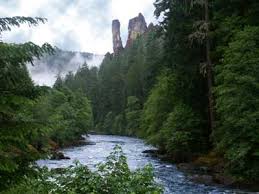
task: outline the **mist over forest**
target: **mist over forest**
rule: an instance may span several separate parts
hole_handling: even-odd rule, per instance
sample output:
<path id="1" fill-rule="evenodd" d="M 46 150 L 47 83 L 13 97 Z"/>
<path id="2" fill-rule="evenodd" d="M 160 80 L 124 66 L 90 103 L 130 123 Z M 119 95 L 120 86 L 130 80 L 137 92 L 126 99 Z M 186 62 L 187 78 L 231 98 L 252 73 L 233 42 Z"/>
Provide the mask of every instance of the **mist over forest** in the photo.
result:
<path id="1" fill-rule="evenodd" d="M 85 52 L 81 52 L 65 51 L 60 49 L 56 49 L 53 55 L 51 54 L 44 54 L 44 56 L 39 59 L 35 59 L 33 62 L 33 66 L 31 63 L 28 63 L 27 67 L 32 78 L 35 83 L 36 84 L 40 85 L 53 86 L 54 83 L 57 78 L 58 74 L 62 77 L 64 77 L 67 73 L 71 72 L 75 73 L 85 62 L 89 67 L 89 68 L 94 67 L 99 67 L 104 57 L 103 55 L 98 55 L 90 53 Z"/>

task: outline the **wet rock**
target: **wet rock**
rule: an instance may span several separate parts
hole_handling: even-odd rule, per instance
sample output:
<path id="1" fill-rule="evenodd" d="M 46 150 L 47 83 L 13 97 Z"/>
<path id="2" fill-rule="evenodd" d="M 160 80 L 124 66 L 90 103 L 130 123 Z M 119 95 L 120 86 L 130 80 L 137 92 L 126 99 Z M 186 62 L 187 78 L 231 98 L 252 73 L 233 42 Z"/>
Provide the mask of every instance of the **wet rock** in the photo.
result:
<path id="1" fill-rule="evenodd" d="M 157 154 L 158 152 L 158 150 L 146 150 L 141 153 L 150 154 Z"/>
<path id="2" fill-rule="evenodd" d="M 231 177 L 221 174 L 215 174 L 214 177 L 214 181 L 220 184 L 221 184 L 228 186 L 233 185 L 235 182 L 235 180 Z"/>
<path id="3" fill-rule="evenodd" d="M 210 174 L 212 173 L 212 169 L 206 166 L 199 166 L 193 163 L 181 163 L 177 165 L 177 167 L 178 169 L 187 173 L 203 174 Z"/>
<path id="4" fill-rule="evenodd" d="M 53 152 L 53 153 L 50 159 L 53 160 L 69 160 L 70 158 L 66 156 L 61 152 Z"/>
<path id="5" fill-rule="evenodd" d="M 194 182 L 203 184 L 208 185 L 212 185 L 214 184 L 213 177 L 210 175 L 193 175 L 189 177 L 190 180 Z"/>
<path id="6" fill-rule="evenodd" d="M 190 163 L 181 163 L 177 165 L 177 168 L 182 171 L 190 173 L 192 173 L 198 170 L 197 169 L 197 168 L 194 164 Z"/>
<path id="7" fill-rule="evenodd" d="M 70 142 L 66 145 L 63 147 L 75 147 L 89 145 L 96 145 L 96 143 L 88 141 L 84 139 L 80 139 L 82 140 L 75 140 L 77 141 Z"/>
<path id="8" fill-rule="evenodd" d="M 154 30 L 155 28 L 154 24 L 152 23 L 150 23 L 147 28 L 148 33 L 149 32 Z"/>
<path id="9" fill-rule="evenodd" d="M 58 144 L 57 143 L 50 139 L 48 141 L 48 145 L 50 145 L 51 150 L 54 151 L 59 149 L 60 148 Z"/>
<path id="10" fill-rule="evenodd" d="M 83 143 L 85 144 L 83 145 L 96 145 L 96 143 L 95 142 L 87 141 Z"/>
<path id="11" fill-rule="evenodd" d="M 95 135 L 99 134 L 95 131 L 91 131 L 87 133 L 90 134 L 86 136 L 89 137 L 89 135 Z M 109 54 L 111 53 L 106 53 Z"/>
<path id="12" fill-rule="evenodd" d="M 212 172 L 212 171 L 209 167 L 205 166 L 201 166 L 197 169 L 201 172 L 199 173 L 207 173 L 205 174 Z"/>

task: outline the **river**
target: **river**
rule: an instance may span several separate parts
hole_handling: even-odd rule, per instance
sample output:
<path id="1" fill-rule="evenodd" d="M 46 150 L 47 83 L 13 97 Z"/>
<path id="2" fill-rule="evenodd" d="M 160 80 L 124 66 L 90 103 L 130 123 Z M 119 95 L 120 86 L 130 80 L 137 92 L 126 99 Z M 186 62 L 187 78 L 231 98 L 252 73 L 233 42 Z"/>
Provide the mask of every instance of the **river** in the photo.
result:
<path id="1" fill-rule="evenodd" d="M 36 162 L 40 166 L 46 166 L 49 168 L 58 168 L 67 167 L 73 164 L 73 161 L 77 160 L 86 165 L 93 170 L 95 169 L 95 165 L 101 162 L 104 162 L 106 158 L 112 150 L 115 145 L 120 145 L 127 157 L 129 166 L 132 170 L 143 167 L 148 164 L 152 164 L 154 169 L 157 182 L 163 185 L 165 190 L 164 193 L 167 194 L 223 194 L 237 193 L 238 194 L 248 193 L 240 191 L 233 190 L 222 187 L 216 186 L 208 186 L 201 184 L 194 183 L 188 180 L 184 173 L 180 172 L 175 165 L 162 161 L 157 158 L 155 158 L 141 152 L 146 150 L 155 149 L 151 146 L 146 144 L 140 139 L 119 136 L 97 135 L 90 135 L 87 140 L 95 143 L 95 145 L 87 145 L 79 147 L 75 147 L 62 150 L 65 156 L 72 158 L 69 160 L 62 160 L 58 161 L 54 160 L 40 160 Z"/>

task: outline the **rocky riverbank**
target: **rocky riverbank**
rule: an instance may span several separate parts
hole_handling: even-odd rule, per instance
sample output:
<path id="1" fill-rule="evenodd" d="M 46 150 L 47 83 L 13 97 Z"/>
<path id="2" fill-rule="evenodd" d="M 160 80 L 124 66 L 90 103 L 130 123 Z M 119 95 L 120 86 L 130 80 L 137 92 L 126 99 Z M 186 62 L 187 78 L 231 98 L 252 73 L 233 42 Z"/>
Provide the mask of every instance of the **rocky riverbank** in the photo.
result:
<path id="1" fill-rule="evenodd" d="M 50 142 L 51 150 L 50 156 L 50 160 L 68 160 L 71 158 L 69 157 L 64 155 L 64 153 L 60 151 L 61 149 L 71 147 L 76 147 L 90 145 L 94 145 L 97 143 L 91 142 L 91 141 L 87 139 L 87 134 L 86 136 L 82 136 L 78 139 L 71 142 L 68 142 L 62 146 L 60 146 L 56 143 L 52 141 Z"/>
<path id="2" fill-rule="evenodd" d="M 236 189 L 248 190 L 252 192 L 259 192 L 259 183 L 254 183 L 256 182 L 251 183 L 245 180 L 239 180 L 233 177 L 226 174 L 225 163 L 223 159 L 219 157 L 216 153 L 212 152 L 206 155 L 193 157 L 189 162 L 182 163 L 180 162 L 176 162 L 175 157 L 171 157 L 159 150 L 153 149 L 155 150 L 146 150 L 142 152 L 152 156 L 171 163 L 175 163 L 179 170 L 185 173 L 189 180 L 196 183 L 203 184 L 210 186 L 222 186 L 231 188 Z"/>

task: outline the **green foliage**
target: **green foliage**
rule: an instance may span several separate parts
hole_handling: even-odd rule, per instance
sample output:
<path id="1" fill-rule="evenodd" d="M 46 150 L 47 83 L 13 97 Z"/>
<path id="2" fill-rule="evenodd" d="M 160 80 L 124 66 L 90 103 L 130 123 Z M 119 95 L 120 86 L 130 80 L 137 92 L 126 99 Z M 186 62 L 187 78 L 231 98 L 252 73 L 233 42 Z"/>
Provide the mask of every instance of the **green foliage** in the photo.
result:
<path id="1" fill-rule="evenodd" d="M 171 109 L 173 108 L 174 100 L 172 99 L 174 91 L 170 88 L 173 88 L 174 81 L 174 77 L 171 75 L 165 74 L 163 74 L 159 77 L 158 82 L 152 90 L 151 93 L 144 106 L 143 113 L 141 119 L 141 131 L 140 135 L 148 138 L 150 142 L 155 144 L 159 146 L 161 146 L 160 141 L 164 142 L 162 141 L 164 140 L 160 139 L 159 132 Z"/>
<path id="2" fill-rule="evenodd" d="M 204 136 L 203 131 L 201 128 L 201 117 L 196 115 L 189 106 L 182 104 L 181 100 L 176 98 L 175 91 L 174 91 L 176 80 L 174 76 L 168 72 L 167 74 L 162 74 L 159 79 L 157 85 L 153 89 L 144 107 L 141 123 L 141 130 L 142 136 L 147 137 L 150 142 L 158 146 L 162 150 L 164 150 L 173 155 L 187 155 L 196 152 L 201 152 L 204 147 Z"/>
<path id="3" fill-rule="evenodd" d="M 15 26 L 16 27 L 20 27 L 20 25 L 26 23 L 30 26 L 36 26 L 40 23 L 44 23 L 48 20 L 46 18 L 42 18 L 38 17 L 34 18 L 30 17 L 25 17 L 17 16 L 15 17 L 10 17 L 0 18 L 0 34 L 3 31 L 11 31 L 11 28 Z"/>
<path id="4" fill-rule="evenodd" d="M 33 66 L 33 59 L 42 57 L 44 53 L 52 54 L 54 50 L 48 43 L 40 47 L 30 42 L 22 44 L 11 44 L 0 42 L 0 136 L 0 191 L 16 182 L 28 171 L 29 164 L 40 157 L 42 153 L 48 152 L 50 138 L 57 141 L 60 146 L 70 143 L 78 138 L 93 127 L 91 106 L 87 98 L 80 92 L 72 92 L 64 87 L 61 87 L 59 91 L 44 87 L 39 87 L 34 85 L 28 73 L 26 65 L 30 62 Z M 11 18 L 0 18 L 0 32 L 10 30 L 12 26 L 20 27 L 20 24 L 26 23 L 30 26 L 36 26 L 39 22 L 43 23 L 47 20 L 42 18 L 16 17 Z"/>
<path id="5" fill-rule="evenodd" d="M 96 171 L 92 172 L 86 167 L 77 162 L 73 167 L 67 168 L 62 170 L 62 173 L 58 173 L 54 171 L 49 171 L 46 169 L 40 169 L 36 177 L 26 177 L 22 183 L 6 192 L 6 194 L 17 193 L 25 194 L 40 193 L 46 194 L 49 193 L 61 194 L 65 193 L 78 194 L 83 194 L 87 193 L 96 194 L 104 194 L 117 193 L 126 194 L 130 193 L 139 194 L 158 194 L 162 193 L 162 189 L 154 180 L 154 174 L 151 166 L 147 166 L 141 169 L 131 172 L 127 164 L 126 158 L 119 146 L 116 146 L 111 154 L 107 158 L 106 162 L 98 165 Z"/>
<path id="6" fill-rule="evenodd" d="M 30 95 L 32 91 L 24 91 L 28 88 L 25 87 L 30 84 L 32 88 L 32 82 L 28 74 L 26 67 L 26 63 L 33 62 L 33 57 L 38 57 L 36 58 L 42 57 L 43 53 L 47 52 L 51 53 L 53 50 L 49 44 L 45 44 L 41 47 L 38 46 L 32 43 L 16 44 L 9 44 L 1 42 L 0 43 L 0 79 L 1 83 L 0 88 L 1 93 L 6 93 L 11 92 L 18 95 Z"/>
<path id="7" fill-rule="evenodd" d="M 39 154 L 32 144 L 32 140 L 37 137 L 37 134 L 41 132 L 39 123 L 33 119 L 33 115 L 30 109 L 34 104 L 34 100 L 38 95 L 39 91 L 35 88 L 26 68 L 26 63 L 32 62 L 34 57 L 39 58 L 45 53 L 50 53 L 54 50 L 49 44 L 45 44 L 41 47 L 38 46 L 30 42 L 22 44 L 8 44 L 0 41 L 0 124 L 0 190 L 14 181 L 13 174 L 15 173 L 18 179 L 21 174 L 25 171 L 29 163 L 39 157 Z M 40 22 L 44 22 L 46 19 L 38 18 L 15 17 L 11 18 L 0 18 L 0 32 L 10 30 L 12 26 L 18 26 L 22 23 L 27 23 L 32 26 L 36 25 Z"/>
<path id="8" fill-rule="evenodd" d="M 259 135 L 258 129 L 259 107 L 258 95 L 259 83 L 258 75 L 259 51 L 258 37 L 259 27 L 247 27 L 235 35 L 233 40 L 224 51 L 224 57 L 221 64 L 217 65 L 217 86 L 215 90 L 217 98 L 217 110 L 220 117 L 218 129 L 214 132 L 217 148 L 224 153 L 229 162 L 229 170 L 236 175 L 243 175 L 250 179 L 258 177 L 259 173 L 258 163 L 259 159 L 257 154 L 259 143 L 258 139 Z"/>
<path id="9" fill-rule="evenodd" d="M 110 112 L 113 112 L 114 117 L 121 114 L 120 118 L 122 129 L 120 130 L 122 134 L 134 135 L 138 131 L 140 112 L 150 90 L 155 83 L 156 77 L 159 73 L 159 69 L 161 65 L 160 61 L 162 60 L 163 41 L 160 37 L 156 36 L 157 32 L 157 27 L 153 27 L 150 31 L 133 42 L 132 46 L 127 48 L 117 56 L 112 56 L 107 54 L 102 64 L 98 73 L 99 84 L 100 86 L 99 96 L 97 101 L 98 105 L 98 110 L 96 110 L 98 116 L 96 118 L 98 123 L 104 123 L 106 115 Z M 130 110 L 129 107 L 128 100 L 130 96 L 135 96 L 138 100 L 138 108 Z M 109 131 L 105 131 L 104 127 L 104 131 L 109 133 Z"/>
<path id="10" fill-rule="evenodd" d="M 113 129 L 112 130 L 113 124 L 114 116 L 112 112 L 108 112 L 106 116 L 105 117 L 103 124 L 102 130 L 103 130 L 108 133 L 112 133 Z"/>
<path id="11" fill-rule="evenodd" d="M 93 120 L 92 111 L 90 103 L 81 91 L 73 92 L 63 86 L 61 90 L 48 89 L 41 92 L 41 89 L 33 86 L 32 82 L 29 82 L 29 88 L 37 94 L 43 94 L 33 99 L 8 93 L 2 96 L 0 101 L 1 108 L 0 145 L 0 170 L 1 174 L 0 177 L 1 183 L 0 188 L 3 188 L 14 181 L 18 180 L 19 176 L 24 174 L 30 162 L 36 160 L 41 156 L 40 152 L 48 151 L 50 139 L 55 141 L 60 146 L 72 144 L 81 137 L 81 135 L 86 133 L 93 128 Z M 17 180 L 12 178 L 12 173 L 15 173 Z M 28 95 L 28 89 L 26 94 Z"/>
<path id="12" fill-rule="evenodd" d="M 85 62 L 80 69 L 74 74 L 70 72 L 66 75 L 64 79 L 62 79 L 59 75 L 54 85 L 54 88 L 58 89 L 62 89 L 62 87 L 66 87 L 73 91 L 74 92 L 81 91 L 90 101 L 91 106 L 93 110 L 93 115 L 94 121 L 98 120 L 98 112 L 99 106 L 98 102 L 99 98 L 99 87 L 98 70 L 95 66 L 89 69 L 88 65 Z"/>
<path id="13" fill-rule="evenodd" d="M 40 47 L 32 43 L 18 44 L 0 43 L 0 189 L 12 183 L 12 172 L 21 177 L 30 162 L 39 156 L 39 151 L 45 150 L 50 137 L 61 145 L 65 145 L 95 127 L 99 131 L 110 134 L 138 135 L 146 139 L 170 155 L 181 160 L 188 160 L 192 154 L 202 153 L 214 148 L 225 157 L 226 167 L 232 175 L 258 182 L 259 173 L 258 162 L 259 134 L 258 130 L 259 106 L 258 96 L 259 30 L 259 3 L 255 1 L 234 0 L 195 1 L 191 0 L 155 0 L 155 16 L 164 16 L 159 26 L 149 26 L 148 32 L 137 38 L 130 47 L 126 48 L 117 56 L 107 53 L 100 68 L 89 68 L 85 63 L 75 74 L 70 73 L 63 79 L 59 76 L 53 89 L 34 86 L 25 64 L 33 61 L 34 57 L 39 58 L 46 52 L 50 54 L 54 50 L 47 44 Z M 133 175 L 125 165 L 125 157 L 117 158 L 113 155 L 105 166 L 99 167 L 99 173 L 93 173 L 80 165 L 65 172 L 66 177 L 59 175 L 54 177 L 64 188 L 59 187 L 47 179 L 51 172 L 46 172 L 42 181 L 30 178 L 31 184 L 45 192 L 54 188 L 60 193 L 65 188 L 72 193 L 81 193 L 81 181 L 88 181 L 82 189 L 96 193 L 115 192 L 130 193 L 146 193 L 146 188 L 138 184 L 152 181 L 148 170 L 140 171 Z M 8 30 L 23 23 L 35 26 L 40 22 L 44 23 L 46 19 L 38 18 L 13 17 L 15 18 L 0 18 L 0 32 Z M 211 78 L 213 83 L 215 99 L 215 107 L 209 107 L 208 94 L 211 88 L 207 83 L 208 67 L 207 61 L 210 56 L 213 66 Z M 216 117 L 217 125 L 211 132 L 209 111 L 214 108 L 217 113 Z M 205 2 L 209 2 L 209 14 L 205 14 Z M 80 180 L 71 175 L 79 173 Z M 203 15 L 209 15 L 205 23 Z"/>
<path id="14" fill-rule="evenodd" d="M 171 97 L 178 99 L 171 108 L 172 111 L 163 126 L 166 129 L 171 128 L 174 134 L 168 144 L 168 149 L 173 151 L 178 149 L 188 150 L 192 152 L 199 149 L 191 142 L 198 137 L 209 141 L 212 134 L 215 148 L 224 155 L 227 162 L 226 168 L 234 175 L 252 180 L 258 180 L 258 136 L 258 109 L 258 72 L 256 66 L 258 66 L 258 10 L 259 4 L 255 1 L 233 1 L 217 0 L 209 2 L 209 19 L 210 23 L 204 23 L 204 1 L 157 0 L 155 3 L 156 8 L 155 15 L 158 16 L 165 15 L 161 24 L 165 41 L 165 55 L 168 66 L 172 71 L 175 77 L 174 85 L 169 89 L 174 90 Z M 213 64 L 216 65 L 214 75 L 216 79 L 215 86 L 215 91 L 216 103 L 215 107 L 217 114 L 217 127 L 213 131 L 209 131 L 207 125 L 210 121 L 207 113 L 208 105 L 206 98 L 208 90 L 205 86 L 206 80 L 200 75 L 207 73 L 207 66 L 201 62 L 206 60 L 208 51 L 206 50 L 205 39 L 209 39 L 211 58 Z M 154 137 L 156 142 L 165 142 L 165 137 L 169 136 L 167 130 L 162 130 L 162 133 L 156 133 Z M 154 116 L 145 122 L 162 117 Z M 202 121 L 199 130 L 199 125 L 196 125 L 196 121 Z M 144 111 L 147 115 L 152 115 L 153 110 L 148 113 Z M 202 143 L 199 147 L 203 148 L 207 145 Z M 159 125 L 152 127 L 157 131 Z M 207 36 L 204 32 L 210 31 Z M 185 108 L 180 108 L 182 103 Z M 182 131 L 188 128 L 192 130 Z M 145 106 L 149 106 L 148 101 Z M 154 95 L 151 93 L 150 98 Z M 177 109 L 175 105 L 179 105 Z"/>
<path id="15" fill-rule="evenodd" d="M 252 180 L 258 180 L 258 114 L 258 67 L 258 45 L 259 3 L 255 1 L 225 0 L 203 1 L 183 0 L 155 0 L 155 13 L 157 17 L 163 16 L 159 26 L 150 25 L 147 32 L 135 40 L 132 45 L 126 48 L 117 55 L 107 54 L 99 69 L 90 70 L 86 65 L 78 71 L 75 76 L 69 75 L 64 81 L 67 87 L 74 91 L 81 88 L 91 102 L 93 108 L 95 128 L 99 131 L 110 134 L 138 135 L 146 139 L 167 153 L 185 160 L 194 153 L 203 153 L 212 149 L 216 149 L 225 156 L 228 168 L 232 174 L 241 177 L 247 177 Z M 214 115 L 217 125 L 214 129 L 214 122 L 210 113 L 215 110 L 218 115 Z M 215 91 L 214 96 L 210 94 L 213 87 Z"/>
<path id="16" fill-rule="evenodd" d="M 127 48 L 118 55 L 107 54 L 99 70 L 95 70 L 91 75 L 89 67 L 83 67 L 72 80 L 66 83 L 68 87 L 81 88 L 91 101 L 93 108 L 95 124 L 97 129 L 110 134 L 124 134 L 141 136 L 171 155 L 177 155 L 185 160 L 187 155 L 206 152 L 210 149 L 216 149 L 225 156 L 227 163 L 226 167 L 230 170 L 231 174 L 241 177 L 246 177 L 252 180 L 258 180 L 258 109 L 258 61 L 258 45 L 259 3 L 255 1 L 223 0 L 206 1 L 180 0 L 155 0 L 155 13 L 156 17 L 163 16 L 160 26 L 150 26 L 148 32 L 136 39 L 131 46 Z M 217 123 L 216 129 L 211 129 L 212 121 L 210 114 L 215 109 L 217 114 L 215 118 Z M 213 86 L 215 91 L 214 96 L 210 92 Z M 95 90 L 91 89 L 91 85 L 99 89 Z M 206 7 L 205 3 L 210 3 Z M 210 18 L 205 18 L 206 14 Z"/>
<path id="17" fill-rule="evenodd" d="M 166 150 L 170 153 L 178 156 L 180 161 L 180 158 L 184 159 L 184 156 L 189 156 L 193 153 L 198 152 L 196 153 L 202 152 L 202 149 L 204 149 L 204 134 L 202 134 L 201 125 L 201 120 L 199 116 L 193 112 L 191 108 L 183 104 L 179 103 L 173 108 L 173 112 L 169 114 L 167 119 L 164 123 L 161 132 L 160 132 L 162 137 L 165 141 Z"/>
<path id="18" fill-rule="evenodd" d="M 134 135 L 139 133 L 140 125 L 140 119 L 142 112 L 140 102 L 138 98 L 134 96 L 129 96 L 127 100 L 127 108 L 125 112 L 126 112 L 126 123 L 127 121 L 126 130 L 126 134 L 129 135 Z"/>
<path id="19" fill-rule="evenodd" d="M 112 133 L 115 134 L 121 135 L 125 134 L 124 130 L 125 128 L 124 124 L 125 124 L 124 118 L 122 114 L 118 114 L 120 115 L 117 115 L 114 119 L 112 127 Z"/>
<path id="20" fill-rule="evenodd" d="M 52 90 L 49 94 L 38 99 L 36 104 L 34 107 L 34 119 L 43 123 L 45 123 L 45 125 L 48 129 L 50 138 L 61 146 L 71 143 L 81 137 L 80 136 L 93 128 L 92 117 L 92 113 L 91 106 L 88 100 L 81 92 L 77 92 L 73 93 L 68 88 L 64 88 L 60 91 L 56 90 Z"/>

